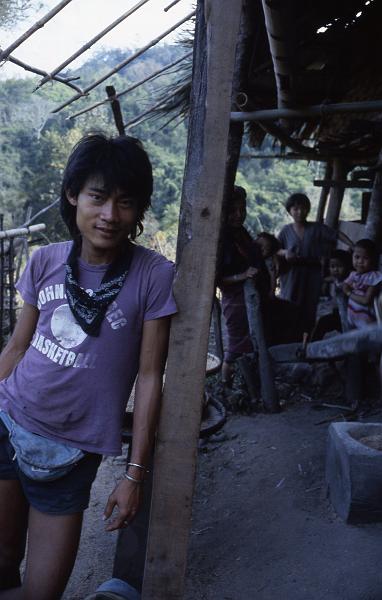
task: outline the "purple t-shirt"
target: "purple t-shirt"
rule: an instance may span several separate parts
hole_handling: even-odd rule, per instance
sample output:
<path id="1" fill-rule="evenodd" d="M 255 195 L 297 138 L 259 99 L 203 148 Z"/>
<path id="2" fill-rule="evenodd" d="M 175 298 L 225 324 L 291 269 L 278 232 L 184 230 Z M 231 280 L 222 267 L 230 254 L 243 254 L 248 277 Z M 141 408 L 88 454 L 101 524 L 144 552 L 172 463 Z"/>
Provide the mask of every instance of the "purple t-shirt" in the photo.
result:
<path id="1" fill-rule="evenodd" d="M 172 294 L 173 264 L 157 253 L 136 245 L 130 269 L 124 285 L 115 300 L 108 308 L 98 337 L 88 336 L 80 327 L 71 313 L 65 294 L 65 265 L 72 242 L 64 242 L 39 248 L 31 257 L 17 287 L 24 301 L 39 308 L 40 313 L 35 333 L 28 349 L 9 377 L 0 382 L 0 407 L 7 411 L 15 421 L 28 430 L 69 444 L 86 451 L 112 455 L 120 455 L 122 421 L 128 399 L 138 370 L 141 338 L 143 322 L 174 314 L 177 310 Z M 79 260 L 79 283 L 86 290 L 98 289 L 107 268 L 105 265 L 91 265 Z"/>

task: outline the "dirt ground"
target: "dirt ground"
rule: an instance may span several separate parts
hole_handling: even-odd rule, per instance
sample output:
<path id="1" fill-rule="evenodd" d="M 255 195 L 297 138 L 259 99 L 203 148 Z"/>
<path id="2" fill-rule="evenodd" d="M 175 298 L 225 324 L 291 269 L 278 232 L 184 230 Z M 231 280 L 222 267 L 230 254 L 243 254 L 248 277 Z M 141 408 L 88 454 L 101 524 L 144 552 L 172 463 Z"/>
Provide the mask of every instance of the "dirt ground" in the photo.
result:
<path id="1" fill-rule="evenodd" d="M 319 401 L 343 402 L 339 376 L 329 370 L 288 367 L 288 373 L 279 373 L 278 386 L 284 405 L 281 413 L 270 415 L 251 408 L 240 385 L 228 397 L 228 418 L 223 430 L 200 444 L 199 459 L 185 596 L 186 600 L 382 600 L 382 572 L 379 566 L 382 544 L 382 523 L 355 526 L 343 523 L 336 515 L 327 498 L 324 477 L 326 436 L 330 418 L 337 417 L 339 421 L 347 414 L 338 409 L 315 406 Z M 122 471 L 121 459 L 107 459 L 102 465 L 94 488 L 91 507 L 87 512 L 79 557 L 63 600 L 80 600 L 111 576 L 116 535 L 103 532 L 102 511 L 106 498 Z M 376 404 L 371 410 L 367 406 L 358 416 L 358 420 L 378 422 L 382 420 L 382 409 Z M 212 388 L 220 394 L 219 384 L 213 383 Z"/>

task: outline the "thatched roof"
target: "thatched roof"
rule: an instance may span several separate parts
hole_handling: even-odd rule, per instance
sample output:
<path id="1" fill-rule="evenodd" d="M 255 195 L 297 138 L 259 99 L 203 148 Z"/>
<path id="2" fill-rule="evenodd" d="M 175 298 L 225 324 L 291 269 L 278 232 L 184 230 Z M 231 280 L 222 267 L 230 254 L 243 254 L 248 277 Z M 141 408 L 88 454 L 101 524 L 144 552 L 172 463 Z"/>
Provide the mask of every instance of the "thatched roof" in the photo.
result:
<path id="1" fill-rule="evenodd" d="M 382 2 L 359 0 L 288 0 L 283 2 L 254 0 L 252 9 L 257 13 L 254 28 L 253 46 L 247 83 L 248 106 L 244 109 L 274 108 L 278 107 L 278 99 L 275 72 L 280 63 L 288 74 L 284 79 L 289 98 L 289 106 L 295 108 L 303 106 L 355 101 L 382 99 L 382 75 L 379 64 L 382 11 Z M 381 114 L 370 113 L 363 115 L 359 114 L 341 115 L 292 124 L 290 133 L 302 140 L 313 138 L 317 148 L 327 154 L 374 154 L 379 151 L 382 142 L 381 127 L 371 122 L 381 119 Z M 271 56 L 269 40 L 271 23 L 266 26 L 262 4 L 267 5 L 280 21 L 284 56 Z M 253 144 L 262 140 L 264 133 L 258 124 L 252 123 L 250 127 Z"/>
<path id="2" fill-rule="evenodd" d="M 246 70 L 235 110 L 252 111 L 285 107 L 297 109 L 304 107 L 370 100 L 382 100 L 382 72 L 379 65 L 380 41 L 382 33 L 382 3 L 377 0 L 244 0 L 244 12 L 252 34 L 246 39 L 247 48 Z M 382 110 L 381 113 L 350 113 L 346 115 L 322 116 L 318 118 L 276 122 L 272 125 L 253 121 L 248 124 L 251 145 L 259 147 L 267 132 L 283 144 L 289 138 L 300 144 L 314 148 L 320 156 L 343 156 L 351 158 L 353 163 L 373 163 L 382 145 Z M 185 87 L 184 70 L 182 76 L 182 85 L 171 89 L 172 99 L 161 111 L 174 114 L 178 111 L 184 114 L 190 87 L 191 70 L 189 66 L 189 88 Z M 277 136 L 276 124 L 283 135 Z M 181 111 L 178 102 L 174 102 L 174 97 L 180 101 Z"/>

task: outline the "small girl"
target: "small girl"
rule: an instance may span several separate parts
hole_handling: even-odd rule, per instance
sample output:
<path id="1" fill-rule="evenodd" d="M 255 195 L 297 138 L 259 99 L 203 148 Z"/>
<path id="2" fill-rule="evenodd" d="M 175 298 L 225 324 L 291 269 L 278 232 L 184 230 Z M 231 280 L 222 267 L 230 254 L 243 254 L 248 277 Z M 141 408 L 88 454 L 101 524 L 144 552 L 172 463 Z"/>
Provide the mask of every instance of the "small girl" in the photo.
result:
<path id="1" fill-rule="evenodd" d="M 376 321 L 376 317 L 373 307 L 373 300 L 378 292 L 378 287 L 382 280 L 382 273 L 377 270 L 378 260 L 378 255 L 376 246 L 370 239 L 361 239 L 355 244 L 353 256 L 352 260 L 354 269 L 343 283 L 342 288 L 344 292 L 349 298 L 347 316 L 350 327 L 354 329 L 360 329 Z"/>
<path id="2" fill-rule="evenodd" d="M 338 310 L 336 296 L 336 290 L 341 289 L 344 281 L 348 277 L 351 270 L 351 256 L 349 252 L 337 249 L 331 253 L 329 261 L 329 277 L 325 278 L 324 283 L 325 289 L 328 289 L 329 295 L 331 299 L 331 311 L 321 316 L 318 320 L 312 334 L 311 341 L 318 341 L 323 339 L 326 334 L 332 331 L 342 332 L 340 315 Z"/>

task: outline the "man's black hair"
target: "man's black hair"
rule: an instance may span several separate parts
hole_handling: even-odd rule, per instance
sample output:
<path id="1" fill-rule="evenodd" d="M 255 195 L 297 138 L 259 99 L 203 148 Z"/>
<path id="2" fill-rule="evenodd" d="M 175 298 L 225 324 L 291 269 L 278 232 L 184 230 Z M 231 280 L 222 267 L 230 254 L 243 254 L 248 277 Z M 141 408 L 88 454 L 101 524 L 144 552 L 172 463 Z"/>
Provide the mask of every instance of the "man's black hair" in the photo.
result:
<path id="1" fill-rule="evenodd" d="M 290 195 L 287 200 L 285 204 L 285 208 L 289 214 L 291 209 L 294 206 L 302 206 L 308 210 L 309 212 L 311 208 L 311 203 L 309 199 L 306 194 L 300 193 L 295 193 L 291 195 Z"/>
<path id="2" fill-rule="evenodd" d="M 364 239 L 359 240 L 355 243 L 353 251 L 358 247 L 364 249 L 368 254 L 371 260 L 373 270 L 374 269 L 378 269 L 378 262 L 379 256 L 377 246 L 372 240 L 364 238 Z"/>
<path id="3" fill-rule="evenodd" d="M 61 215 L 73 239 L 78 239 L 80 233 L 76 224 L 76 207 L 69 202 L 67 194 L 76 198 L 84 186 L 89 177 L 101 176 L 106 192 L 110 193 L 118 189 L 125 191 L 135 200 L 138 212 L 136 225 L 128 236 L 133 240 L 143 232 L 142 222 L 146 211 L 150 205 L 150 200 L 153 189 L 152 167 L 148 156 L 139 140 L 133 137 L 123 136 L 110 138 L 101 133 L 85 135 L 73 149 L 70 155 L 64 172 L 61 190 L 60 207 Z"/>
<path id="4" fill-rule="evenodd" d="M 352 269 L 352 258 L 350 252 L 348 251 L 343 250 L 339 249 L 335 249 L 330 253 L 329 260 L 334 259 L 338 260 L 341 263 L 349 274 Z"/>

